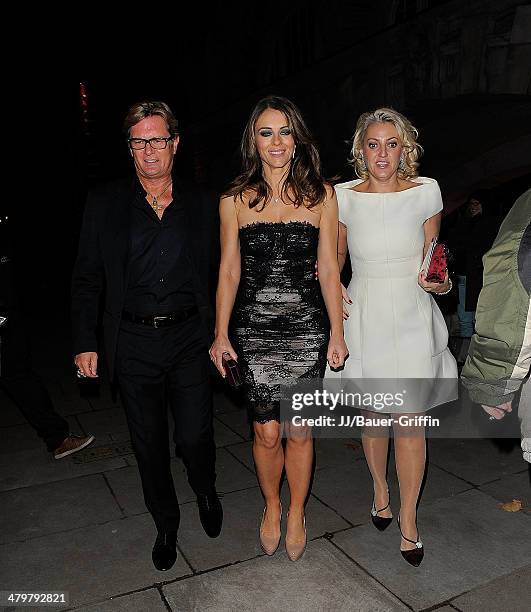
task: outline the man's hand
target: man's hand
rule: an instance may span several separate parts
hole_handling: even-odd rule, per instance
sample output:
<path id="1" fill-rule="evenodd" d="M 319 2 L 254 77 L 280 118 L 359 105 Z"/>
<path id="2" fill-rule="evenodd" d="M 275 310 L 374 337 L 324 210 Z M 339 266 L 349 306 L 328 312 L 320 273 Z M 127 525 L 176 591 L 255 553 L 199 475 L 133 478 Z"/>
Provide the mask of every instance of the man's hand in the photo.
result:
<path id="1" fill-rule="evenodd" d="M 500 420 L 508 413 L 512 412 L 512 401 L 509 401 L 497 406 L 481 405 L 485 412 L 490 415 L 492 419 Z"/>
<path id="2" fill-rule="evenodd" d="M 97 378 L 97 366 L 98 356 L 96 352 L 84 352 L 75 356 L 74 362 L 78 369 L 79 375 L 80 377 Z"/>

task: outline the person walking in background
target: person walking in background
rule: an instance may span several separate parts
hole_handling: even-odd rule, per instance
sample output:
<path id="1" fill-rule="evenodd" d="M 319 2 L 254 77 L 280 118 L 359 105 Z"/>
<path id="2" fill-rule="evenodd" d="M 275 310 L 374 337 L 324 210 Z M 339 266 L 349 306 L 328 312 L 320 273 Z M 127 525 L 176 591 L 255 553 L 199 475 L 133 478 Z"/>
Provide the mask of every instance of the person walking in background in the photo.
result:
<path id="1" fill-rule="evenodd" d="M 37 434 L 43 441 L 48 451 L 52 452 L 55 459 L 61 459 L 79 451 L 91 444 L 95 438 L 92 434 L 80 436 L 69 434 L 69 423 L 56 412 L 51 397 L 43 382 L 33 368 L 27 318 L 25 314 L 19 288 L 20 277 L 27 278 L 21 272 L 16 246 L 24 243 L 15 239 L 15 225 L 16 213 L 6 208 L 0 213 L 0 387 L 18 407 Z"/>
<path id="2" fill-rule="evenodd" d="M 270 556 L 277 550 L 281 535 L 280 480 L 284 467 L 290 490 L 290 505 L 287 517 L 286 549 L 290 560 L 297 561 L 306 547 L 305 504 L 310 484 L 313 459 L 313 440 L 310 428 L 296 428 L 280 422 L 280 386 L 301 379 L 323 378 L 327 361 L 334 367 L 341 367 L 347 354 L 343 334 L 339 270 L 337 262 L 337 202 L 332 188 L 323 180 L 318 152 L 298 108 L 286 98 L 272 96 L 260 100 L 252 111 L 241 141 L 243 171 L 228 188 L 220 202 L 222 251 L 217 295 L 216 338 L 210 350 L 211 358 L 221 373 L 224 352 L 238 360 L 243 372 L 245 397 L 254 427 L 253 454 L 259 481 L 265 502 L 259 533 L 262 549 Z M 233 316 L 232 343 L 229 339 L 229 322 Z M 319 259 L 319 283 L 315 277 L 315 263 Z M 286 437 L 285 451 L 282 445 L 283 430 Z"/>
<path id="3" fill-rule="evenodd" d="M 474 330 L 476 305 L 482 284 L 483 274 L 482 257 L 491 246 L 499 227 L 499 219 L 491 215 L 488 193 L 485 189 L 471 194 L 460 212 L 456 225 L 448 231 L 447 241 L 450 251 L 454 257 L 453 263 L 457 281 L 458 302 L 457 309 L 459 325 L 459 335 L 461 342 L 455 348 L 458 365 L 463 365 Z"/>
<path id="4" fill-rule="evenodd" d="M 156 101 L 146 101 L 131 106 L 124 122 L 126 141 L 135 171 L 135 176 L 97 188 L 88 196 L 72 283 L 72 315 L 76 365 L 81 376 L 92 378 L 97 376 L 99 366 L 96 334 L 100 295 L 105 292 L 103 322 L 105 349 L 110 374 L 118 383 L 141 478 L 145 502 L 158 530 L 151 558 L 157 570 L 168 570 L 176 561 L 176 543 L 180 514 L 170 467 L 167 403 L 172 411 L 175 423 L 174 438 L 187 470 L 188 480 L 196 495 L 201 523 L 208 536 L 217 537 L 221 531 L 223 512 L 215 488 L 215 450 L 212 425 L 212 396 L 209 370 L 208 347 L 212 337 L 213 320 L 209 298 L 209 280 L 217 255 L 218 229 L 216 204 L 197 186 L 184 183 L 173 172 L 174 158 L 179 142 L 177 121 L 167 103 Z"/>

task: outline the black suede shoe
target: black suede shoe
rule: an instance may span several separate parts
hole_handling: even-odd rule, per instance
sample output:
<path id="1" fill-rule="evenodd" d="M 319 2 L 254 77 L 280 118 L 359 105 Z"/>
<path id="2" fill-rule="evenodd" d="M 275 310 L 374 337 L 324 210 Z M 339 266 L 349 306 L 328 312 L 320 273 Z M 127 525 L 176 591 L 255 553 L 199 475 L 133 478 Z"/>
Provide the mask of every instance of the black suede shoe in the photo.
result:
<path id="1" fill-rule="evenodd" d="M 197 495 L 197 504 L 198 504 L 200 520 L 205 532 L 209 537 L 214 538 L 220 534 L 223 518 L 223 509 L 217 494 L 215 490 L 212 493 L 204 495 Z"/>
<path id="2" fill-rule="evenodd" d="M 168 532 L 158 532 L 158 534 L 152 552 L 152 558 L 155 568 L 160 571 L 165 571 L 169 569 L 174 565 L 177 556 L 176 547 L 177 531 L 170 531 Z"/>
<path id="3" fill-rule="evenodd" d="M 421 564 L 424 556 L 424 549 L 423 544 L 420 540 L 417 527 L 417 540 L 412 540 L 404 536 L 401 529 L 400 524 L 400 518 L 398 515 L 397 521 L 401 536 L 405 540 L 415 545 L 415 548 L 410 550 L 401 550 L 401 553 L 404 559 L 411 565 L 417 567 Z"/>
<path id="4" fill-rule="evenodd" d="M 378 513 L 386 509 L 390 506 L 390 499 L 389 490 L 387 491 L 389 500 L 387 505 L 381 509 L 377 510 L 374 503 L 374 498 L 371 510 L 371 518 L 372 522 L 376 528 L 380 531 L 384 531 L 389 525 L 392 521 L 392 517 L 379 517 Z"/>

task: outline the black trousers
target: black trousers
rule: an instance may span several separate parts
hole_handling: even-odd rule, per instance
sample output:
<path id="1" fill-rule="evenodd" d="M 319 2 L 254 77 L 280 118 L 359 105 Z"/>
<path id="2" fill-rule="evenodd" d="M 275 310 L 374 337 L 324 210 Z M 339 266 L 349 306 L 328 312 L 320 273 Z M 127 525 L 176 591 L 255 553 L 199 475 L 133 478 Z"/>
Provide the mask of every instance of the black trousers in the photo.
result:
<path id="1" fill-rule="evenodd" d="M 197 314 L 189 320 L 171 327 L 157 329 L 135 323 L 123 322 L 119 335 L 116 359 L 116 374 L 142 482 L 145 503 L 159 531 L 178 530 L 180 514 L 171 472 L 168 433 L 168 405 L 172 412 L 175 424 L 173 439 L 186 467 L 189 482 L 196 495 L 210 493 L 215 487 L 215 450 L 212 425 L 212 395 L 210 383 L 208 350 L 199 329 L 200 318 Z"/>
<path id="2" fill-rule="evenodd" d="M 1 356 L 0 387 L 15 403 L 46 445 L 48 450 L 52 451 L 59 447 L 70 431 L 68 422 L 55 412 L 50 396 L 46 388 L 32 367 L 27 326 L 20 314 L 12 312 L 8 314 L 8 319 L 6 323 L 1 329 Z"/>

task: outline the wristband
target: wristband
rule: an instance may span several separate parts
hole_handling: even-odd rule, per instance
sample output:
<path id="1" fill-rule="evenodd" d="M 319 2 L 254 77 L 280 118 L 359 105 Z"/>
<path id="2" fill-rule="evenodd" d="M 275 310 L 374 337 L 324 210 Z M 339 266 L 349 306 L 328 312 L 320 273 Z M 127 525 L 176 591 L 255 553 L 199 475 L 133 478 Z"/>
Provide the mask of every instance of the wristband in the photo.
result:
<path id="1" fill-rule="evenodd" d="M 451 279 L 449 279 L 449 287 L 446 291 L 442 292 L 437 292 L 436 295 L 445 295 L 449 293 L 452 289 L 453 284 Z"/>

